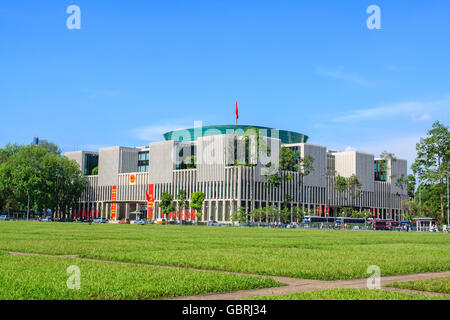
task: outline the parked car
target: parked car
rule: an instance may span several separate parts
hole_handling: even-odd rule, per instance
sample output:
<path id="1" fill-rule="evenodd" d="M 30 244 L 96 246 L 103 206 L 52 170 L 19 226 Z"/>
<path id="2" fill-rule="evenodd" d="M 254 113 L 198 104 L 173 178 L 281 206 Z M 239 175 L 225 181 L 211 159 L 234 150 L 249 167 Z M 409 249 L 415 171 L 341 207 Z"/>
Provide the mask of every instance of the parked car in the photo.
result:
<path id="1" fill-rule="evenodd" d="M 136 220 L 135 223 L 136 224 L 143 225 L 147 224 L 147 221 L 143 219 L 138 219 L 140 220 Z"/>
<path id="2" fill-rule="evenodd" d="M 128 219 L 123 219 L 119 221 L 119 224 L 130 224 L 130 220 Z"/>
<path id="3" fill-rule="evenodd" d="M 0 221 L 8 221 L 9 220 L 9 216 L 7 215 L 1 215 L 0 217 Z"/>
<path id="4" fill-rule="evenodd" d="M 207 224 L 207 226 L 212 226 L 219 227 L 222 225 L 216 221 L 209 221 Z"/>
<path id="5" fill-rule="evenodd" d="M 155 224 L 159 225 L 163 225 L 167 224 L 167 223 L 166 219 L 162 218 L 163 219 L 159 218 L 161 219 L 156 219 Z"/>
<path id="6" fill-rule="evenodd" d="M 95 218 L 94 220 L 93 218 L 93 223 L 108 223 L 108 219 L 104 218 Z"/>
<path id="7" fill-rule="evenodd" d="M 43 222 L 52 222 L 52 219 L 50 217 L 46 217 L 41 220 Z"/>

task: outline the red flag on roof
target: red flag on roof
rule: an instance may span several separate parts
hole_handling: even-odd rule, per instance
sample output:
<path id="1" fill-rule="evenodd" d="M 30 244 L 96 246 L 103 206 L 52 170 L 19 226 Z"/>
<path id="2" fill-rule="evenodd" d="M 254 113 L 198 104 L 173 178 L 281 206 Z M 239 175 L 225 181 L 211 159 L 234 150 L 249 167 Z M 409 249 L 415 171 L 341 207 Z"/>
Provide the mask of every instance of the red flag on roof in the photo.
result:
<path id="1" fill-rule="evenodd" d="M 237 126 L 237 119 L 239 118 L 238 107 L 237 101 L 236 99 L 236 103 L 235 116 L 235 123 Z"/>

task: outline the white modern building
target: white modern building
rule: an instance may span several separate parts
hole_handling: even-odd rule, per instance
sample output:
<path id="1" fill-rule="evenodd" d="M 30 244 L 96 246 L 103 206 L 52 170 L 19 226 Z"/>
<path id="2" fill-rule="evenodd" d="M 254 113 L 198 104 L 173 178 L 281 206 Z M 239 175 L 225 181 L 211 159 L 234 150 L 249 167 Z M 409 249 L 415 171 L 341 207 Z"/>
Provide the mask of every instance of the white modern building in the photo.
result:
<path id="1" fill-rule="evenodd" d="M 291 206 L 300 206 L 311 211 L 311 215 L 336 216 L 342 207 L 352 207 L 357 210 L 370 210 L 376 217 L 386 219 L 401 219 L 401 202 L 407 199 L 406 187 L 399 184 L 398 179 L 407 175 L 407 161 L 399 159 L 378 159 L 374 155 L 355 151 L 330 151 L 325 147 L 307 143 L 308 137 L 299 133 L 262 127 L 238 125 L 201 127 L 174 131 L 164 134 L 165 141 L 152 143 L 148 146 L 136 148 L 119 147 L 103 148 L 97 152 L 79 151 L 66 153 L 67 157 L 76 161 L 89 182 L 77 208 L 72 211 L 74 216 L 91 215 L 116 220 L 131 218 L 130 213 L 138 211 L 152 220 L 162 216 L 159 204 L 163 192 L 169 192 L 176 199 L 180 190 L 185 190 L 189 199 L 192 193 L 198 191 L 204 192 L 203 220 L 229 221 L 233 211 L 244 206 L 248 211 L 273 205 L 280 207 L 287 198 Z M 293 149 L 301 158 L 312 157 L 314 170 L 304 177 L 301 167 L 288 171 L 279 171 L 279 154 L 282 147 Z M 337 191 L 335 187 L 336 176 L 348 178 L 354 175 L 361 184 L 359 191 Z M 291 179 L 282 181 L 279 187 L 267 181 L 267 175 L 277 173 L 281 175 L 290 175 Z M 178 213 L 180 219 L 190 219 L 185 213 Z"/>

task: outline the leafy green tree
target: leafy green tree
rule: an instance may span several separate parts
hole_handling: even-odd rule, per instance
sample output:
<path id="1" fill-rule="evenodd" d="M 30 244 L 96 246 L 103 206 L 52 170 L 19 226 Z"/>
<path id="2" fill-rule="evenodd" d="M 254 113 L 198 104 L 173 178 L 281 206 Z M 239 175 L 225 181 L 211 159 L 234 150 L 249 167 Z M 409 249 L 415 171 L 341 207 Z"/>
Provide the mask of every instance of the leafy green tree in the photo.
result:
<path id="1" fill-rule="evenodd" d="M 55 144 L 51 142 L 45 141 L 44 142 L 40 142 L 39 147 L 44 148 L 47 152 L 60 156 L 62 152 L 60 148 Z"/>
<path id="2" fill-rule="evenodd" d="M 205 194 L 202 192 L 195 192 L 191 194 L 191 199 L 190 206 L 192 209 L 198 211 L 196 212 L 197 224 L 198 222 L 198 218 L 199 220 L 202 216 L 203 203 L 205 198 Z"/>
<path id="3" fill-rule="evenodd" d="M 162 214 L 166 215 L 166 219 L 168 215 L 175 210 L 175 208 L 172 195 L 166 192 L 163 192 L 161 198 L 160 205 L 161 211 L 162 209 Z"/>
<path id="4" fill-rule="evenodd" d="M 403 218 L 404 219 L 411 221 L 413 218 L 418 216 L 418 208 L 417 203 L 413 200 L 409 200 L 407 201 L 403 201 L 402 204 L 402 208 L 404 213 Z"/>
<path id="5" fill-rule="evenodd" d="M 279 213 L 280 221 L 283 223 L 288 223 L 293 221 L 292 213 L 288 207 L 285 207 L 281 209 L 280 208 Z"/>
<path id="6" fill-rule="evenodd" d="M 296 171 L 298 167 L 298 152 L 294 152 L 291 148 L 283 147 L 282 148 L 281 146 L 279 155 L 280 163 L 280 168 L 281 170 L 290 171 Z"/>
<path id="7" fill-rule="evenodd" d="M 417 156 L 411 167 L 421 183 L 439 184 L 441 186 L 439 194 L 440 214 L 440 220 L 445 222 L 444 193 L 444 179 L 449 179 L 450 173 L 450 135 L 449 128 L 445 126 L 438 121 L 436 121 L 428 132 L 426 138 L 421 138 L 420 142 L 416 144 Z"/>
<path id="8" fill-rule="evenodd" d="M 354 200 L 360 196 L 361 192 L 362 184 L 357 178 L 355 174 L 352 174 L 348 179 L 348 189 L 350 194 L 351 194 L 353 201 L 353 206 L 354 204 Z"/>
<path id="9" fill-rule="evenodd" d="M 43 165 L 43 175 L 46 182 L 42 192 L 47 195 L 43 203 L 44 208 L 51 208 L 53 212 L 58 211 L 62 212 L 64 215 L 70 213 L 72 208 L 76 207 L 80 197 L 88 181 L 82 176 L 78 164 L 74 161 L 70 160 L 55 153 L 47 153 L 42 161 Z"/>
<path id="10" fill-rule="evenodd" d="M 266 215 L 264 209 L 260 208 L 256 209 L 255 209 L 249 212 L 249 216 L 254 219 L 253 220 L 253 221 L 258 222 L 262 222 L 262 220 L 264 220 Z"/>
<path id="11" fill-rule="evenodd" d="M 348 178 L 346 178 L 341 176 L 336 172 L 335 171 L 335 176 L 334 187 L 336 191 L 340 193 L 344 200 L 348 200 L 346 195 L 349 194 L 351 197 L 352 201 L 352 205 L 354 205 L 354 203 L 355 199 L 359 197 L 361 193 L 362 184 L 357 178 L 355 174 L 352 175 Z"/>
<path id="12" fill-rule="evenodd" d="M 344 207 L 342 208 L 341 208 L 340 212 L 340 216 L 343 217 L 352 217 L 354 211 L 353 208 L 349 207 Z"/>
<path id="13" fill-rule="evenodd" d="M 306 211 L 306 210 L 302 209 L 304 208 L 302 207 L 293 206 L 291 210 L 292 210 L 292 214 L 294 219 L 298 221 L 302 221 L 305 215 Z"/>
<path id="14" fill-rule="evenodd" d="M 414 175 L 413 174 L 409 174 L 407 177 L 406 186 L 407 184 L 407 190 L 408 196 L 410 200 L 414 199 L 415 194 L 416 180 Z"/>
<path id="15" fill-rule="evenodd" d="M 28 146 L 21 148 L 20 152 L 15 154 L 10 158 L 5 167 L 9 172 L 10 176 L 10 188 L 19 205 L 19 210 L 26 208 L 28 217 L 31 208 L 35 211 L 41 211 L 47 205 L 46 200 L 45 183 L 46 183 L 43 172 L 44 167 L 42 161 L 47 152 L 44 148 L 33 146 Z"/>
<path id="16" fill-rule="evenodd" d="M 99 171 L 98 167 L 99 166 L 95 167 L 92 169 L 92 170 L 91 174 L 94 175 L 98 175 L 98 169 Z"/>
<path id="17" fill-rule="evenodd" d="M 443 191 L 443 186 L 439 184 L 428 183 L 428 184 L 420 184 L 416 193 L 416 202 L 420 201 L 421 207 L 420 205 L 419 211 L 422 217 L 429 217 L 440 220 L 441 218 L 440 195 Z"/>
<path id="18" fill-rule="evenodd" d="M 344 177 L 343 177 L 336 173 L 336 178 L 334 183 L 334 187 L 336 191 L 338 191 L 342 195 L 345 200 L 347 200 L 345 193 L 348 189 L 348 180 Z"/>
<path id="19" fill-rule="evenodd" d="M 181 189 L 178 194 L 177 198 L 178 202 L 178 210 L 180 210 L 180 214 L 183 213 L 185 213 L 189 208 L 189 202 L 187 199 L 187 195 L 185 190 Z"/>
<path id="20" fill-rule="evenodd" d="M 280 184 L 284 181 L 292 179 L 293 177 L 292 173 L 288 172 L 298 172 L 301 178 L 300 180 L 300 184 L 304 183 L 303 182 L 303 178 L 309 175 L 314 169 L 313 163 L 315 159 L 312 156 L 308 155 L 302 158 L 299 152 L 295 152 L 291 149 L 286 147 L 281 147 L 280 150 L 278 171 L 272 174 L 266 176 L 266 181 L 271 184 L 276 188 L 279 188 Z M 266 166 L 269 168 L 273 166 L 271 163 Z"/>
<path id="21" fill-rule="evenodd" d="M 279 211 L 277 207 L 273 205 L 272 206 L 268 206 L 264 208 L 265 214 L 267 218 L 267 222 L 275 222 L 277 217 L 278 217 Z"/>
<path id="22" fill-rule="evenodd" d="M 358 211 L 360 210 L 352 210 L 349 217 L 356 218 L 360 218 L 367 219 L 372 216 L 369 210 L 364 210 Z"/>
<path id="23" fill-rule="evenodd" d="M 2 161 L 0 164 L 0 190 L 2 207 L 6 208 L 10 212 L 13 210 L 30 212 L 31 209 L 41 213 L 44 209 L 51 209 L 54 214 L 57 211 L 63 214 L 70 213 L 71 209 L 76 205 L 86 185 L 87 181 L 82 176 L 77 163 L 62 156 L 57 152 L 58 148 L 52 142 L 41 146 L 30 145 L 26 146 L 8 145 L 0 151 L 2 155 Z"/>
<path id="24" fill-rule="evenodd" d="M 12 156 L 20 151 L 20 150 L 23 146 L 18 145 L 16 144 L 12 144 L 8 143 L 5 147 L 0 149 L 0 166 L 3 162 L 4 163 Z"/>
<path id="25" fill-rule="evenodd" d="M 362 213 L 362 218 L 366 219 L 366 220 L 372 217 L 372 212 L 371 214 L 370 210 L 366 210 L 368 209 L 364 210 L 360 213 Z"/>
<path id="26" fill-rule="evenodd" d="M 231 220 L 234 222 L 238 222 L 243 223 L 247 222 L 247 215 L 245 207 L 240 206 L 237 210 L 233 212 L 231 216 Z"/>
<path id="27" fill-rule="evenodd" d="M 293 214 L 290 209 L 290 202 L 292 201 L 292 197 L 288 194 L 285 194 L 284 200 L 281 205 L 281 210 L 279 210 L 279 215 L 281 222 L 285 223 L 292 222 L 293 220 Z"/>

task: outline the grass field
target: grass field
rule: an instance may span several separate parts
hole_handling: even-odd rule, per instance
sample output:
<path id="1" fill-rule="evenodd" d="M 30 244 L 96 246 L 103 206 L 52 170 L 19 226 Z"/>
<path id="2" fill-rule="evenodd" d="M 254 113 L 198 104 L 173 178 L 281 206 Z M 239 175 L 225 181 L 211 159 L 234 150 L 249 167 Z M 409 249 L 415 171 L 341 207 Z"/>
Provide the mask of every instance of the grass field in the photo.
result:
<path id="1" fill-rule="evenodd" d="M 185 270 L 173 268 L 162 268 L 137 265 L 84 261 L 76 259 L 35 256 L 14 256 L 2 253 L 0 257 L 1 274 L 0 279 L 0 300 L 63 300 L 67 299 L 76 300 L 83 300 L 92 299 L 99 300 L 106 299 L 110 300 L 121 299 L 133 300 L 150 299 L 218 292 L 279 286 L 280 284 L 271 279 L 235 275 L 222 273 Z M 71 264 L 80 267 L 80 290 L 69 290 L 66 283 L 70 275 L 66 271 Z"/>
<path id="2" fill-rule="evenodd" d="M 294 294 L 250 298 L 250 300 L 449 300 L 445 297 L 429 296 L 421 294 L 413 294 L 394 292 L 379 290 L 344 289 L 332 289 L 328 290 L 325 290 L 309 292 L 302 292 Z"/>
<path id="3" fill-rule="evenodd" d="M 0 250 L 52 254 L 77 254 L 81 257 L 108 260 L 219 270 L 324 280 L 332 280 L 367 277 L 366 268 L 371 265 L 378 265 L 381 269 L 382 276 L 401 274 L 450 270 L 450 234 L 353 231 L 341 231 L 244 228 L 186 226 L 128 225 L 107 225 L 63 223 L 0 222 Z"/>
<path id="4" fill-rule="evenodd" d="M 417 281 L 399 282 L 395 282 L 387 286 L 398 288 L 416 290 L 421 291 L 436 292 L 450 294 L 450 277 L 445 277 L 443 278 Z"/>

